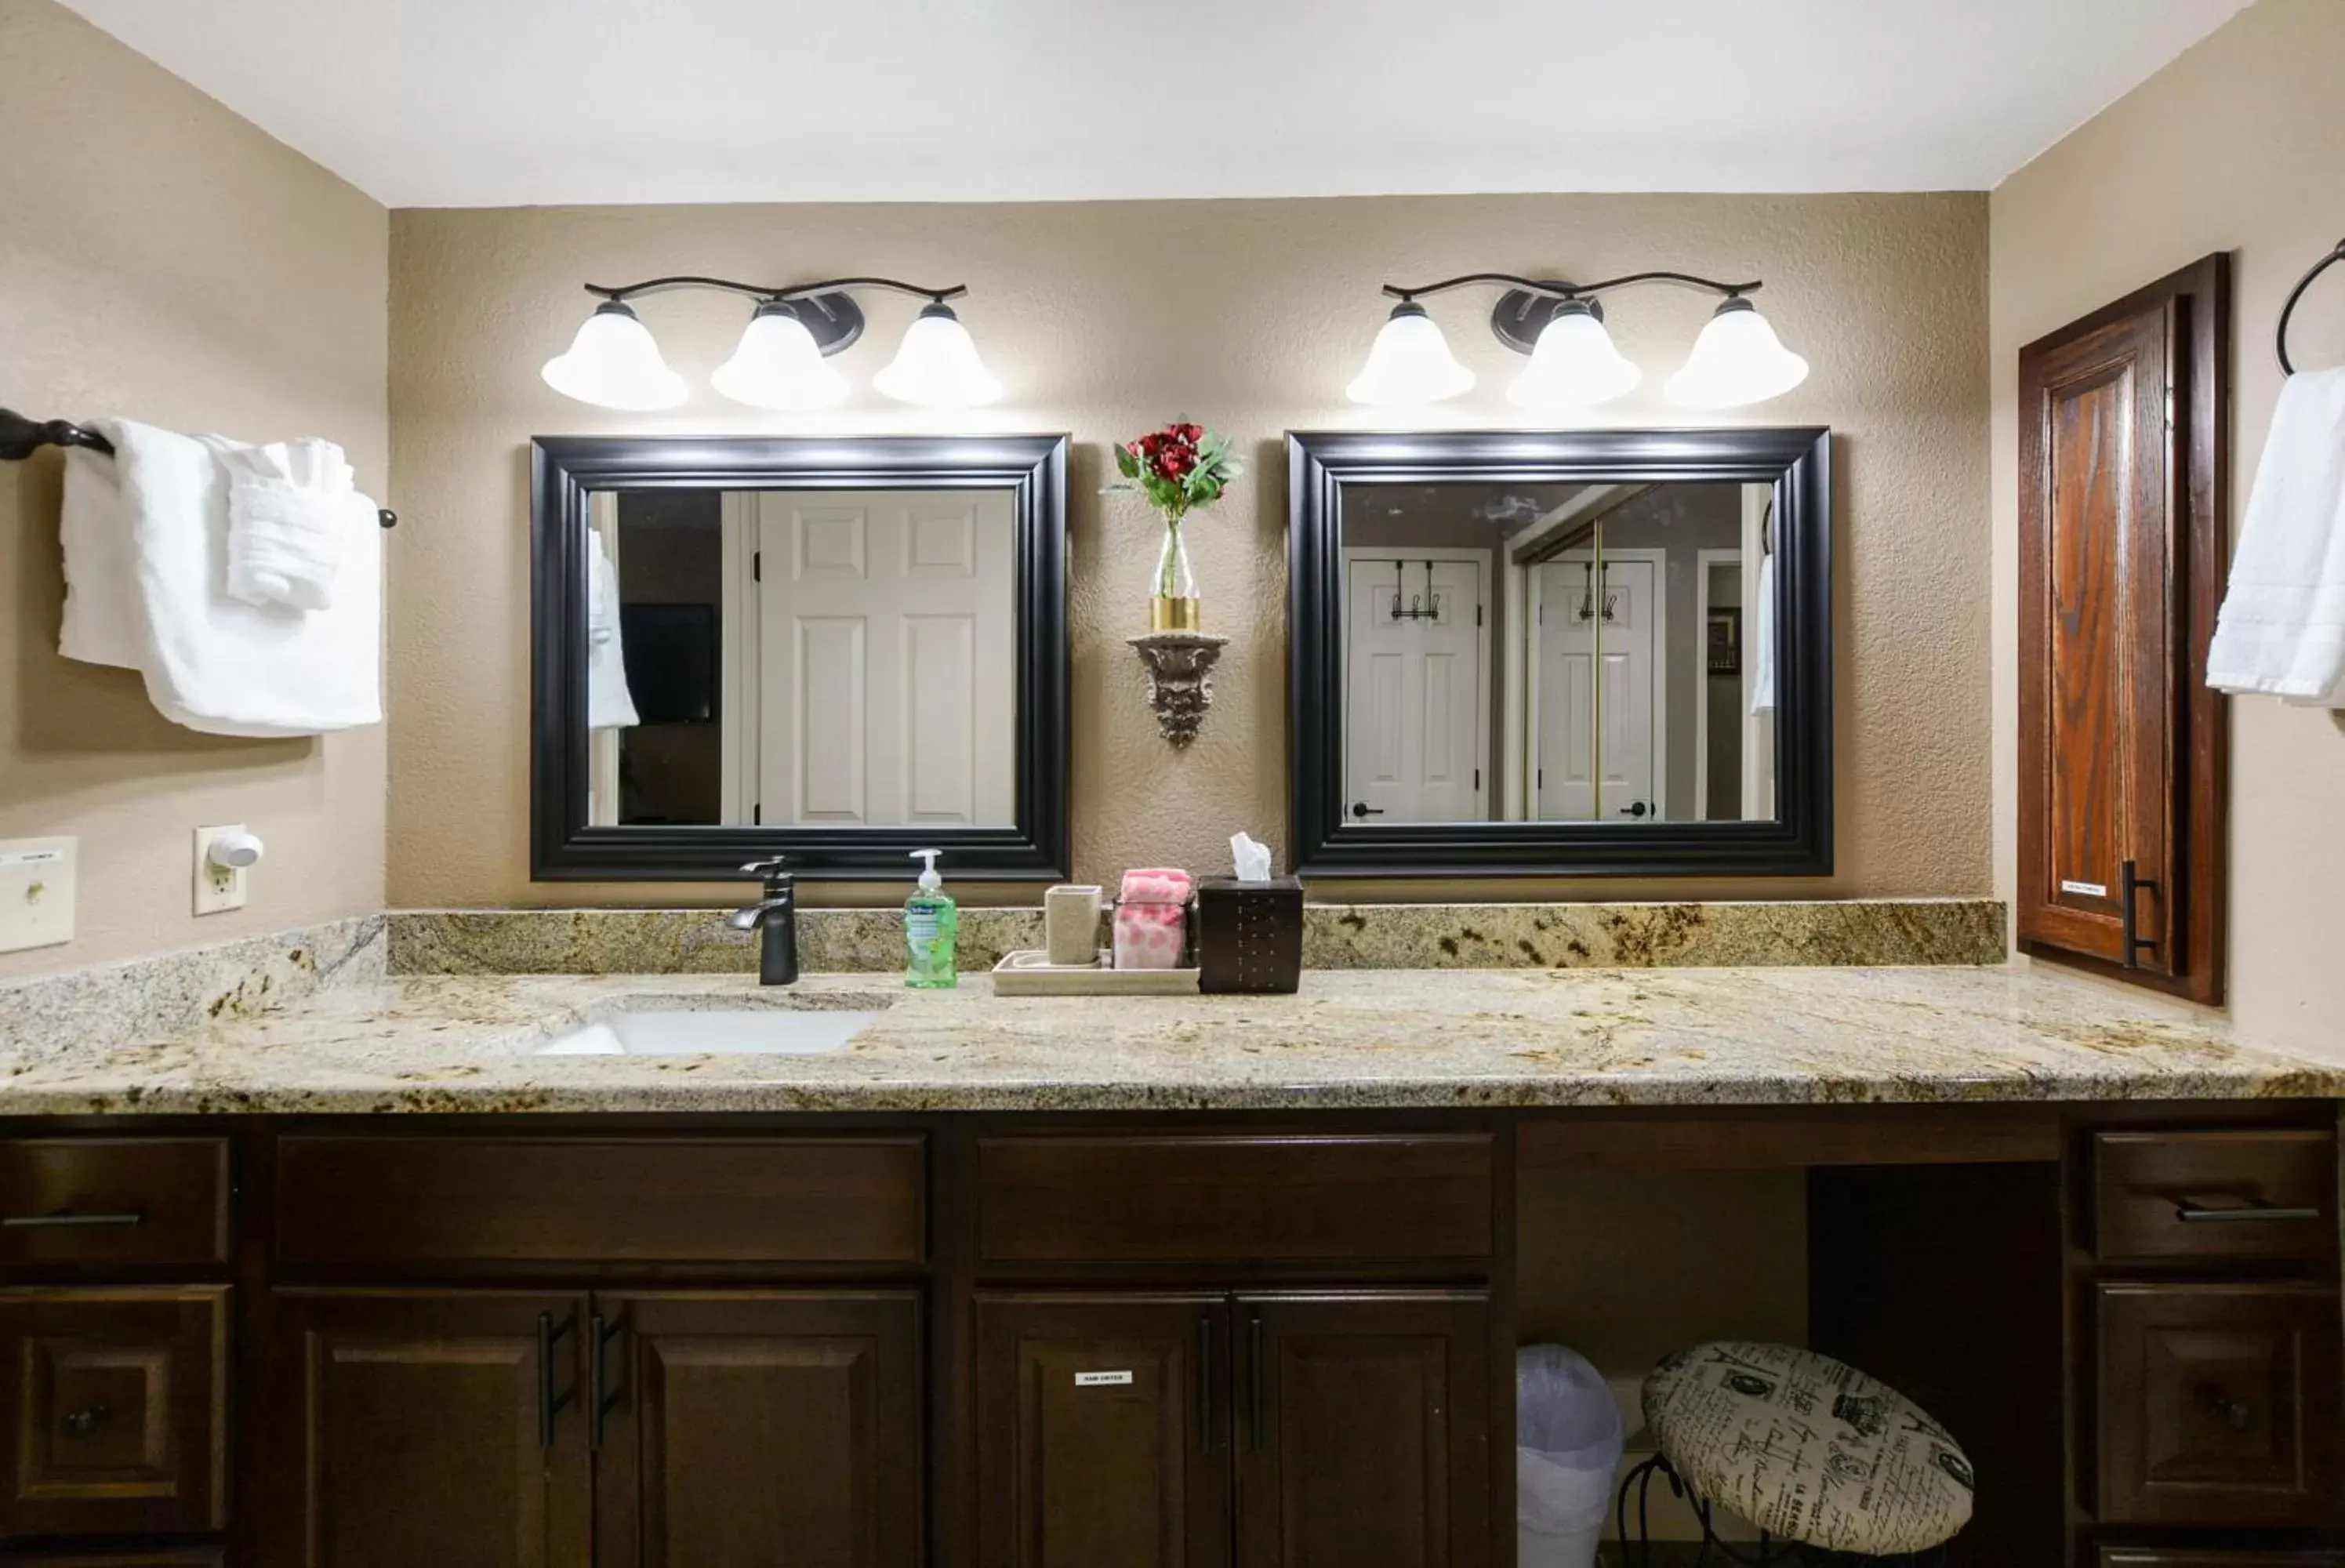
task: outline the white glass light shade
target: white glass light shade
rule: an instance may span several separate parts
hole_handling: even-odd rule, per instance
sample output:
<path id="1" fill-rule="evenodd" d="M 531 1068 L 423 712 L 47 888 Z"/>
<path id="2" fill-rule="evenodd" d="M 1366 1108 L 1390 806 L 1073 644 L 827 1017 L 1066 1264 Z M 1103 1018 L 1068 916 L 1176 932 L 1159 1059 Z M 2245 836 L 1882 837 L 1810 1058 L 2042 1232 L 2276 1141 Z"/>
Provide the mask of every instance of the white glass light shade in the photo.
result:
<path id="1" fill-rule="evenodd" d="M 970 335 L 946 304 L 933 303 L 924 308 L 909 327 L 893 360 L 874 377 L 875 389 L 895 400 L 932 408 L 964 408 L 993 403 L 1002 396 L 1002 386 L 986 371 Z"/>
<path id="2" fill-rule="evenodd" d="M 732 356 L 712 373 L 712 385 L 726 398 L 750 406 L 775 410 L 802 410 L 833 407 L 847 399 L 849 386 L 826 360 L 812 333 L 786 304 L 770 301 L 758 307 Z"/>
<path id="3" fill-rule="evenodd" d="M 1517 405 L 1535 409 L 1568 409 L 1596 405 L 1621 396 L 1639 383 L 1641 369 L 1619 353 L 1600 319 L 1585 302 L 1574 301 L 1564 304 L 1540 332 L 1527 368 L 1510 385 L 1508 397 Z"/>
<path id="4" fill-rule="evenodd" d="M 1352 401 L 1368 405 L 1398 406 L 1424 404 L 1462 395 L 1476 384 L 1473 373 L 1455 359 L 1441 331 L 1421 307 L 1410 300 L 1396 306 L 1376 338 L 1365 365 L 1345 389 Z"/>
<path id="5" fill-rule="evenodd" d="M 626 410 L 655 410 L 676 407 L 686 399 L 685 382 L 666 366 L 650 332 L 624 303 L 606 300 L 580 328 L 567 351 L 546 362 L 541 372 L 545 383 L 567 396 L 596 406 Z"/>
<path id="6" fill-rule="evenodd" d="M 1685 366 L 1670 378 L 1664 390 L 1671 401 L 1687 407 L 1719 409 L 1744 406 L 1774 398 L 1798 386 L 1810 372 L 1806 359 L 1784 348 L 1767 320 L 1746 300 L 1736 297 L 1722 303 L 1700 335 Z"/>

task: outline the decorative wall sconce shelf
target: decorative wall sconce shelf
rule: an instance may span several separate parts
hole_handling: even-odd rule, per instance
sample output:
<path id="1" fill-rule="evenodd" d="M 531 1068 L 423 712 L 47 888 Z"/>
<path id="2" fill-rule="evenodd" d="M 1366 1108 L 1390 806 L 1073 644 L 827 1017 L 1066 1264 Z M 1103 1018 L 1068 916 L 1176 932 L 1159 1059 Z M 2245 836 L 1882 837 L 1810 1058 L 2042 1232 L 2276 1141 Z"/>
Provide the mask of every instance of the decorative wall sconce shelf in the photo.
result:
<path id="1" fill-rule="evenodd" d="M 1210 673 L 1229 639 L 1195 632 L 1157 632 L 1126 640 L 1138 652 L 1147 671 L 1150 703 L 1155 712 L 1164 738 L 1175 747 L 1186 747 L 1196 736 L 1212 700 Z"/>

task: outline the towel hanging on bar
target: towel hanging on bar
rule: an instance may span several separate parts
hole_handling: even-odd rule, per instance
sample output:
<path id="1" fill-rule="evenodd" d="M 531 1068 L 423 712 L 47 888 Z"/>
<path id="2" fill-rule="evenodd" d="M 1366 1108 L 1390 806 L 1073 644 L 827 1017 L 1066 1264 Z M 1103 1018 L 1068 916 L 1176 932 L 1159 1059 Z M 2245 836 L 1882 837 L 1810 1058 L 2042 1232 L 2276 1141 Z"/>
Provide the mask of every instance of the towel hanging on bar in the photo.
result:
<path id="1" fill-rule="evenodd" d="M 115 455 L 113 445 L 101 433 L 63 420 L 35 421 L 7 409 L 0 407 L 0 460 L 23 460 L 43 446 L 82 449 L 111 456 Z M 381 527 L 387 530 L 397 526 L 397 514 L 389 509 L 380 509 L 376 517 Z"/>

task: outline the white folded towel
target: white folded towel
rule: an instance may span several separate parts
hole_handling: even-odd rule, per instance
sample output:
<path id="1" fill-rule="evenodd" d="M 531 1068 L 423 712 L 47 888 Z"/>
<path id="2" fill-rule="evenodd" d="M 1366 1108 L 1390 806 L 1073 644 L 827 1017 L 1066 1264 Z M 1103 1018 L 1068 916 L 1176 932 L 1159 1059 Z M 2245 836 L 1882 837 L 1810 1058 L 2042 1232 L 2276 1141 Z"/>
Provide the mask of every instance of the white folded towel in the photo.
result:
<path id="1" fill-rule="evenodd" d="M 2276 694 L 2301 705 L 2345 707 L 2345 368 L 2296 373 L 2283 384 L 2230 568 L 2228 583 L 2208 652 L 2208 683 L 2224 692 Z"/>
<path id="2" fill-rule="evenodd" d="M 1772 551 L 1762 554 L 1755 577 L 1753 611 L 1745 656 L 1751 661 L 1750 713 L 1754 715 L 1774 712 L 1776 704 L 1775 570 Z"/>
<path id="3" fill-rule="evenodd" d="M 620 602 L 616 570 L 610 561 L 601 534 L 588 530 L 588 723 L 590 728 L 633 727 L 640 723 L 626 681 L 623 644 L 620 634 Z"/>
<path id="4" fill-rule="evenodd" d="M 371 501 L 352 490 L 342 499 L 346 543 L 330 609 L 305 612 L 282 604 L 249 605 L 227 593 L 229 476 L 213 438 L 201 440 L 126 420 L 94 421 L 116 447 L 110 509 L 98 454 L 75 453 L 69 459 L 65 524 L 68 595 L 59 651 L 69 658 L 141 670 L 151 702 L 177 723 L 208 733 L 257 736 L 313 734 L 381 722 L 381 548 Z"/>
<path id="5" fill-rule="evenodd" d="M 251 447 L 207 437 L 229 474 L 228 592 L 255 606 L 279 603 L 305 610 L 326 610 L 331 602 L 332 584 L 354 517 L 347 500 L 354 491 L 354 474 L 339 445 L 314 438 Z"/>

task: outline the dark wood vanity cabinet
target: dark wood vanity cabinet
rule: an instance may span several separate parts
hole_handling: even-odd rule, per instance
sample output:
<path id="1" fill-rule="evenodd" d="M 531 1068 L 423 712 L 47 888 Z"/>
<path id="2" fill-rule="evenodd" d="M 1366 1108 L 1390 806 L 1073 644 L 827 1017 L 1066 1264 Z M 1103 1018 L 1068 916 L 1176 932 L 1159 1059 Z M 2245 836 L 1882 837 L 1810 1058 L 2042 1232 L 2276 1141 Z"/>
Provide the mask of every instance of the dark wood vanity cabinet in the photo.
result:
<path id="1" fill-rule="evenodd" d="M 2019 708 L 2017 936 L 2025 951 L 2067 958 L 2211 1003 L 2222 995 L 2225 699 L 2205 686 L 2206 656 L 2224 581 L 2228 258 L 2218 255 L 2022 349 L 2019 358 Z"/>
<path id="2" fill-rule="evenodd" d="M 1493 1562 L 1490 1509 L 1489 1304 L 1480 1291 L 1354 1290 L 1339 1292 L 1135 1294 L 1063 1292 L 980 1297 L 977 1306 L 980 1563 L 987 1568 L 1075 1568 L 1105 1562 L 1146 1568 L 1304 1568 L 1318 1564 L 1412 1563 L 1430 1568 L 1473 1568 Z"/>

